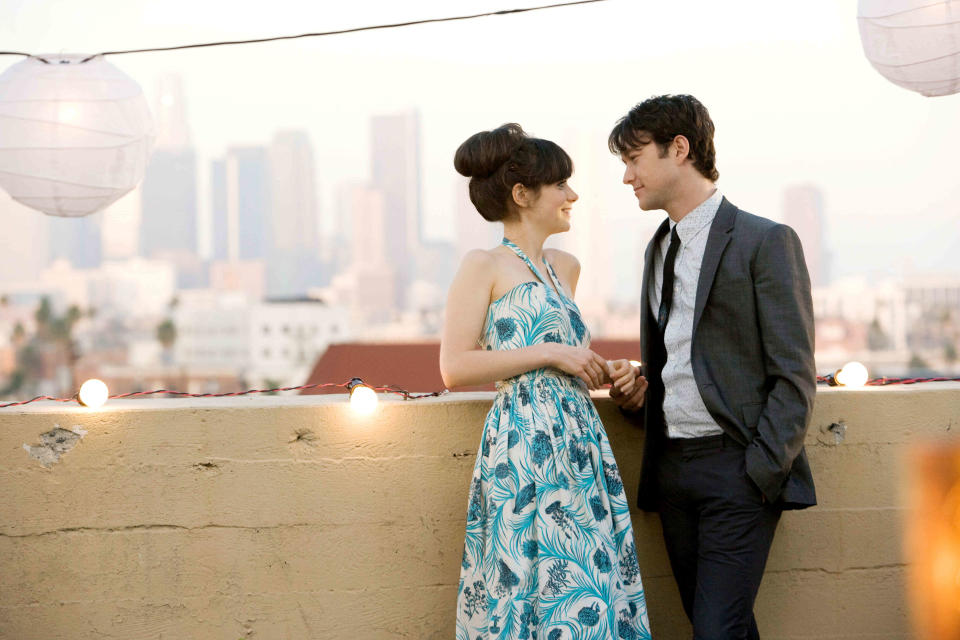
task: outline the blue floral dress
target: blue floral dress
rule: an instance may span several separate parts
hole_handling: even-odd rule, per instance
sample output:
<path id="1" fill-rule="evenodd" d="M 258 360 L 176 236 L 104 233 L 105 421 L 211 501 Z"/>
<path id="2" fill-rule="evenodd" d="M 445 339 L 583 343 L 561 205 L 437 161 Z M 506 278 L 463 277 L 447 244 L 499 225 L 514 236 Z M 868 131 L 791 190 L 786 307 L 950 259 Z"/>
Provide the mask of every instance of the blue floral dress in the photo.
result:
<path id="1" fill-rule="evenodd" d="M 469 492 L 465 541 L 457 604 L 456 640 L 639 640 L 651 637 L 627 502 L 622 482 L 606 433 L 583 381 L 553 368 L 531 371 L 498 383 L 498 393 L 486 419 Z M 539 343 L 556 342 L 574 346 L 589 346 L 590 337 L 574 301 L 567 296 L 548 262 L 549 283 L 520 249 L 505 238 L 502 243 L 512 249 L 528 266 L 538 280 L 520 284 L 490 304 L 480 345 L 489 350 L 515 349 Z"/>

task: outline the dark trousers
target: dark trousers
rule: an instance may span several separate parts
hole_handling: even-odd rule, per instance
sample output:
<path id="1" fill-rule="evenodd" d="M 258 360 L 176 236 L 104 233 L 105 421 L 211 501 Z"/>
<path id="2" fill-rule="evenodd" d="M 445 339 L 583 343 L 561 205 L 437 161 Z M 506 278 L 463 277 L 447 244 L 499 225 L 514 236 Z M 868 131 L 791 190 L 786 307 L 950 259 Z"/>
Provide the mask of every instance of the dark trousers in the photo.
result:
<path id="1" fill-rule="evenodd" d="M 693 625 L 695 640 L 757 640 L 759 636 L 753 613 L 753 607 L 781 510 L 764 502 L 762 494 L 746 474 L 744 449 L 727 435 L 687 439 L 668 439 L 658 466 L 658 480 L 661 499 L 660 512 L 668 555 L 686 613 Z"/>

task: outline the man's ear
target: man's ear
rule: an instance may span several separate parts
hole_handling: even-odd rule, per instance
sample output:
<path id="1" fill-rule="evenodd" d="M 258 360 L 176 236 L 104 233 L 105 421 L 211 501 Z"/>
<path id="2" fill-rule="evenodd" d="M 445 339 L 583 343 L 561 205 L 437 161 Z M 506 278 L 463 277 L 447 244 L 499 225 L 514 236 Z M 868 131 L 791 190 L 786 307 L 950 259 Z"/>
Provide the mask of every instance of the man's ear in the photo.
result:
<path id="1" fill-rule="evenodd" d="M 511 192 L 514 203 L 520 207 L 525 207 L 529 206 L 529 192 L 521 183 L 516 183 L 513 187 Z"/>
<path id="2" fill-rule="evenodd" d="M 673 147 L 674 156 L 678 163 L 678 164 L 682 164 L 682 162 L 690 157 L 690 144 L 688 139 L 682 135 L 676 135 L 672 143 Z"/>

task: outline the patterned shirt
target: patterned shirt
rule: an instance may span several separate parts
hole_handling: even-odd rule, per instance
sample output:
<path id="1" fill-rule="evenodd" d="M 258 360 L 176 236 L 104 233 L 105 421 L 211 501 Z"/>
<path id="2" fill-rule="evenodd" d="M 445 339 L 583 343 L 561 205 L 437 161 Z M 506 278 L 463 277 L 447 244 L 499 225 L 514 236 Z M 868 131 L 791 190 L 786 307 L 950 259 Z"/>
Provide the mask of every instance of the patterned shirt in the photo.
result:
<path id="1" fill-rule="evenodd" d="M 687 214 L 679 223 L 670 222 L 671 232 L 675 225 L 681 243 L 675 261 L 675 279 L 673 300 L 664 337 L 667 359 L 662 374 L 665 391 L 663 406 L 668 438 L 688 438 L 723 434 L 722 430 L 705 407 L 694 377 L 691 361 L 691 349 L 695 301 L 699 276 L 711 224 L 722 202 L 722 194 L 716 189 L 709 198 Z M 663 279 L 664 261 L 670 242 L 670 233 L 666 233 L 655 249 L 653 279 L 649 288 L 649 303 L 655 318 L 659 308 Z"/>

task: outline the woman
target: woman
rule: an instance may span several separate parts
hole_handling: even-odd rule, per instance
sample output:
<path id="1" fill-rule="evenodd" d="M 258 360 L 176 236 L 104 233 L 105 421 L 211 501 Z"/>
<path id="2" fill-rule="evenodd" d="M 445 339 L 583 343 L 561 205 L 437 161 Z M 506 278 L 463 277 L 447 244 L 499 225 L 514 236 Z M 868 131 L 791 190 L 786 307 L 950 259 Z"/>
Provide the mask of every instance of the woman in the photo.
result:
<path id="1" fill-rule="evenodd" d="M 590 338 L 573 298 L 580 267 L 573 255 L 542 247 L 547 236 L 569 230 L 571 207 L 578 197 L 567 182 L 573 168 L 570 158 L 556 143 L 527 136 L 518 124 L 506 124 L 496 130 L 474 134 L 458 148 L 454 161 L 456 171 L 470 178 L 470 198 L 483 218 L 504 223 L 503 244 L 491 250 L 474 250 L 465 256 L 449 292 L 440 360 L 445 385 L 453 387 L 497 381 L 498 394 L 485 422 L 469 495 L 466 536 L 457 606 L 457 639 L 605 640 L 649 638 L 648 621 L 627 503 L 618 469 L 588 391 L 612 383 L 626 392 L 643 382 L 626 360 L 609 363 L 588 348 Z"/>

